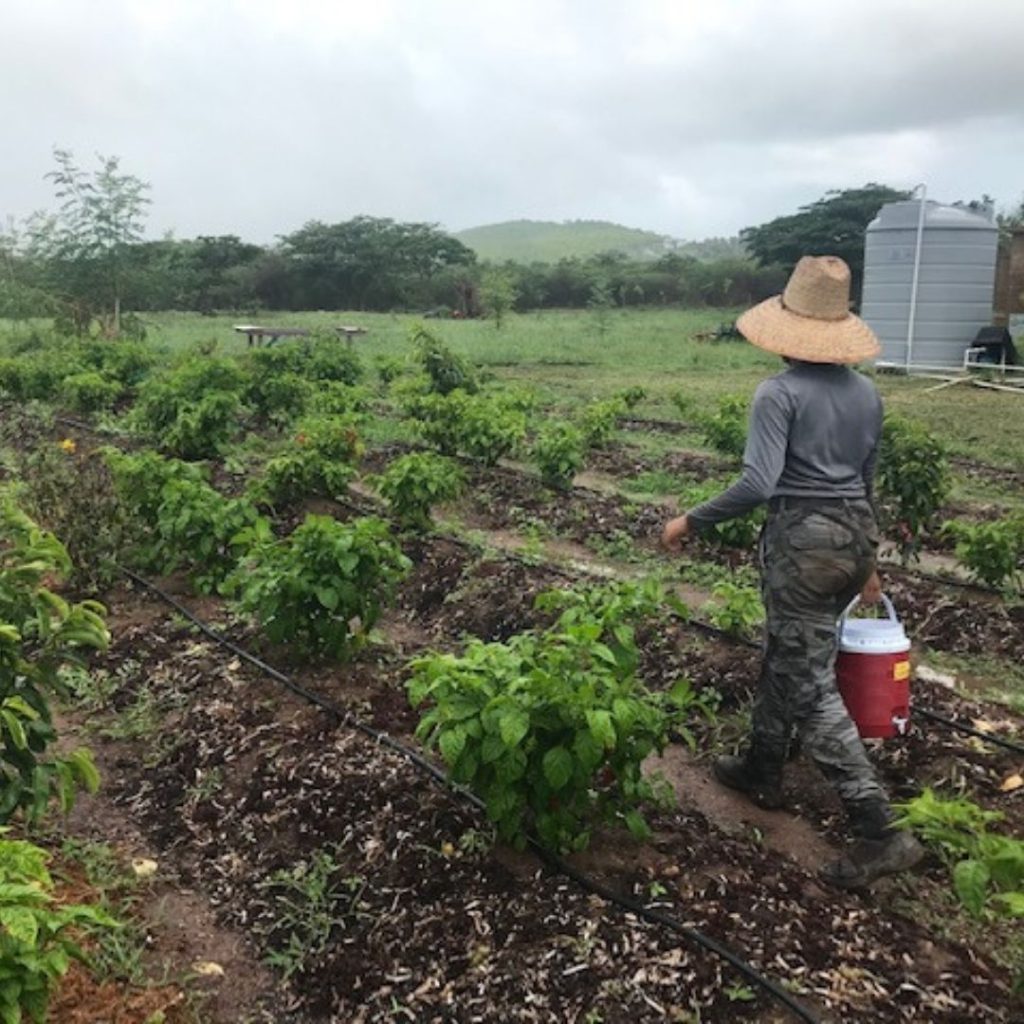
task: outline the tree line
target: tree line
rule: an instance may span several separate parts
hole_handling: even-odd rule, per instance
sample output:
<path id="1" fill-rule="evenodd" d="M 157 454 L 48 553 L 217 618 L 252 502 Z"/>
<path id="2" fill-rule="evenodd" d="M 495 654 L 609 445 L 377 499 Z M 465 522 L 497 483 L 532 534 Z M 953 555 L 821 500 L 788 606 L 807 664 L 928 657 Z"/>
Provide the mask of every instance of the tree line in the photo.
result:
<path id="1" fill-rule="evenodd" d="M 669 305 L 743 306 L 779 291 L 796 260 L 803 254 L 836 253 L 849 261 L 858 285 L 862 271 L 864 229 L 883 204 L 907 194 L 878 184 L 831 193 L 796 212 L 740 233 L 751 257 L 703 261 L 673 252 L 648 261 L 614 253 L 547 263 L 482 263 L 471 249 L 433 224 L 360 216 L 333 225 L 313 220 L 268 246 L 249 243 L 234 235 L 144 240 L 143 230 L 150 186 L 121 170 L 117 158 L 103 156 L 91 174 L 78 166 L 70 152 L 55 150 L 56 168 L 48 174 L 60 205 L 55 212 L 36 215 L 0 234 L 0 317 L 53 316 L 68 333 L 121 333 L 124 310 L 253 311 L 309 310 L 428 311 L 459 316 L 494 315 L 498 321 L 510 309 Z"/>

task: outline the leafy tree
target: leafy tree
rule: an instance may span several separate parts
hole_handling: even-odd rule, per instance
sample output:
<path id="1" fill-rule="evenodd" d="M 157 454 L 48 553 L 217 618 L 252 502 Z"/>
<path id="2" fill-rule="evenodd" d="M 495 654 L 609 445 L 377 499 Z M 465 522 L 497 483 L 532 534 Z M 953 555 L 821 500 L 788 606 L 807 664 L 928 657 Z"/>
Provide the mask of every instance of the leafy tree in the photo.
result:
<path id="1" fill-rule="evenodd" d="M 291 302 L 299 308 L 334 308 L 384 309 L 408 303 L 422 286 L 441 271 L 452 266 L 472 264 L 476 258 L 471 250 L 432 224 L 396 222 L 390 219 L 359 216 L 346 222 L 330 225 L 314 220 L 282 239 L 281 252 L 287 262 L 294 291 Z"/>
<path id="2" fill-rule="evenodd" d="M 494 320 L 496 330 L 501 328 L 507 315 L 514 307 L 518 298 L 518 291 L 512 271 L 508 268 L 489 267 L 484 273 L 481 284 L 481 299 L 486 315 Z"/>
<path id="3" fill-rule="evenodd" d="M 120 173 L 118 157 L 99 157 L 99 168 L 90 174 L 78 166 L 69 150 L 54 149 L 56 169 L 45 176 L 54 183 L 61 206 L 55 215 L 38 215 L 29 222 L 29 254 L 45 268 L 45 277 L 53 293 L 64 296 L 72 310 L 71 321 L 77 333 L 85 333 L 94 318 L 99 318 L 105 334 L 117 337 L 121 328 L 121 311 L 131 267 L 131 246 L 141 241 L 149 185 L 133 175 Z"/>
<path id="4" fill-rule="evenodd" d="M 885 203 L 909 198 L 909 193 L 875 183 L 869 183 L 861 188 L 829 191 L 823 198 L 801 208 L 797 213 L 776 218 L 760 226 L 745 228 L 741 233 L 741 239 L 761 265 L 781 264 L 788 272 L 803 255 L 835 255 L 844 259 L 852 270 L 852 296 L 859 302 L 864 266 L 864 239 L 866 227 Z"/>

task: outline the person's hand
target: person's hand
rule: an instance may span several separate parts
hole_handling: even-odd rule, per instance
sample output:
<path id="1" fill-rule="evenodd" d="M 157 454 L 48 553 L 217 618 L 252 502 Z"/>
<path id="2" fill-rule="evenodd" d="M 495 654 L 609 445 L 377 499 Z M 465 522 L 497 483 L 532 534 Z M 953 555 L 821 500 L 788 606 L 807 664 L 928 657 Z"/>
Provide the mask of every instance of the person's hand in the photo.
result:
<path id="1" fill-rule="evenodd" d="M 664 527 L 661 539 L 662 546 L 669 552 L 678 553 L 681 549 L 683 539 L 690 534 L 690 528 L 687 516 L 683 515 L 667 522 Z"/>
<path id="2" fill-rule="evenodd" d="M 881 600 L 882 594 L 882 584 L 878 573 L 876 569 L 871 575 L 863 586 L 860 596 L 861 603 L 868 605 L 876 604 Z"/>

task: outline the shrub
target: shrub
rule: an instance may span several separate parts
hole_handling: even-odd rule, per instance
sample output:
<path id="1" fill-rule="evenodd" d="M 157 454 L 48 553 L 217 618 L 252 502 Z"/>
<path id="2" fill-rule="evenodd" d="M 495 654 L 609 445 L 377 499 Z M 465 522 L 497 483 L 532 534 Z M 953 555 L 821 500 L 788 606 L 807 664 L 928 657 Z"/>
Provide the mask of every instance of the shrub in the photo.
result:
<path id="1" fill-rule="evenodd" d="M 102 453 L 112 475 L 114 486 L 128 515 L 134 520 L 136 533 L 142 533 L 155 529 L 163 499 L 163 488 L 170 482 L 205 482 L 205 475 L 200 467 L 183 461 L 167 458 L 149 449 L 136 453 L 125 453 L 113 448 L 105 448 Z"/>
<path id="2" fill-rule="evenodd" d="M 642 386 L 631 386 L 618 393 L 616 397 L 621 399 L 625 404 L 627 410 L 632 411 L 641 402 L 647 397 L 647 392 Z"/>
<path id="3" fill-rule="evenodd" d="M 431 381 L 431 391 L 445 396 L 458 389 L 467 393 L 475 393 L 478 387 L 474 374 L 466 362 L 452 351 L 435 335 L 422 325 L 416 325 L 412 331 L 412 339 L 416 358 Z"/>
<path id="4" fill-rule="evenodd" d="M 304 656 L 348 657 L 362 645 L 411 564 L 391 538 L 386 522 L 375 518 L 362 518 L 344 524 L 325 516 L 308 515 L 300 526 L 284 540 L 258 545 L 233 578 L 230 589 L 237 593 L 241 610 L 254 614 L 272 643 L 288 643 Z"/>
<path id="5" fill-rule="evenodd" d="M 947 453 L 939 440 L 918 424 L 897 416 L 888 416 L 884 423 L 877 466 L 878 490 L 889 527 L 899 542 L 904 563 L 916 556 L 923 534 L 934 525 L 934 520 L 949 491 L 950 479 Z"/>
<path id="6" fill-rule="evenodd" d="M 565 421 L 547 422 L 540 430 L 532 446 L 532 455 L 539 469 L 543 483 L 554 490 L 564 491 L 570 488 L 575 475 L 584 463 L 584 440 L 581 431 L 572 424 Z"/>
<path id="7" fill-rule="evenodd" d="M 312 397 L 311 408 L 315 414 L 331 416 L 347 416 L 354 418 L 369 409 L 372 399 L 371 393 L 362 386 L 353 386 L 340 381 L 327 381 L 317 387 Z"/>
<path id="8" fill-rule="evenodd" d="M 98 340 L 89 340 L 82 343 L 80 349 L 84 363 L 88 366 L 119 382 L 126 388 L 137 386 L 148 374 L 156 359 L 152 349 L 142 344 L 121 339 L 116 341 Z"/>
<path id="9" fill-rule="evenodd" d="M 355 473 L 354 464 L 362 455 L 363 447 L 354 423 L 351 419 L 336 417 L 311 417 L 298 423 L 292 442 L 286 450 L 268 461 L 263 477 L 252 489 L 257 500 L 278 504 L 289 504 L 311 496 L 334 496 L 344 492 Z"/>
<path id="10" fill-rule="evenodd" d="M 458 448 L 470 457 L 478 460 L 486 466 L 496 465 L 499 459 L 514 452 L 526 433 L 526 418 L 523 413 L 510 408 L 499 398 L 475 394 L 468 399 L 463 409 L 456 430 Z"/>
<path id="11" fill-rule="evenodd" d="M 293 373 L 311 382 L 339 381 L 349 385 L 357 384 L 363 375 L 360 359 L 354 351 L 332 332 L 314 334 L 310 337 L 285 341 L 275 345 L 253 350 L 248 357 L 252 374 L 255 379 L 261 380 L 286 373 Z"/>
<path id="12" fill-rule="evenodd" d="M 437 503 L 453 500 L 460 494 L 465 484 L 465 477 L 460 467 L 449 459 L 428 453 L 411 453 L 400 457 L 391 462 L 377 482 L 378 489 L 403 527 L 414 529 L 430 528 L 430 508 Z"/>
<path id="13" fill-rule="evenodd" d="M 506 643 L 484 643 L 474 637 L 461 655 L 433 654 L 414 660 L 408 695 L 413 706 L 432 703 L 417 727 L 417 737 L 440 752 L 454 781 L 471 786 L 484 802 L 501 838 L 522 848 L 533 829 L 545 847 L 583 849 L 595 820 L 618 820 L 640 838 L 650 834 L 640 808 L 644 801 L 668 797 L 667 787 L 642 775 L 644 758 L 665 746 L 670 725 L 695 701 L 687 683 L 679 682 L 668 695 L 649 693 L 635 677 L 636 655 L 631 610 L 595 596 L 563 599 L 568 607 L 548 631 L 516 635 Z"/>
<path id="14" fill-rule="evenodd" d="M 407 400 L 405 407 L 414 420 L 416 430 L 428 444 L 434 445 L 443 455 L 455 455 L 459 448 L 462 436 L 462 422 L 470 398 L 463 390 L 456 390 L 446 394 L 411 395 Z"/>
<path id="15" fill-rule="evenodd" d="M 764 621 L 764 608 L 759 591 L 753 587 L 726 581 L 722 581 L 714 586 L 712 593 L 716 601 L 706 606 L 709 619 L 714 626 L 734 636 L 741 637 L 745 636 Z"/>
<path id="16" fill-rule="evenodd" d="M 245 394 L 245 402 L 263 422 L 288 423 L 304 414 L 313 397 L 314 389 L 312 384 L 298 373 L 286 372 L 258 377 L 250 384 Z"/>
<path id="17" fill-rule="evenodd" d="M 47 439 L 39 441 L 38 446 L 22 451 L 17 457 L 21 499 L 25 511 L 43 526 L 61 538 L 71 560 L 69 580 L 77 588 L 95 592 L 107 586 L 117 577 L 116 560 L 122 555 L 128 532 L 128 518 L 106 461 L 99 452 L 75 452 L 74 441 L 53 442 Z"/>
<path id="18" fill-rule="evenodd" d="M 380 383 L 385 389 L 402 374 L 404 370 L 404 363 L 400 359 L 378 356 L 375 360 L 375 365 Z"/>
<path id="19" fill-rule="evenodd" d="M 256 541 L 271 534 L 269 523 L 259 515 L 255 505 L 243 498 L 227 498 L 207 483 L 177 480 L 164 484 L 157 516 L 155 541 L 151 550 L 151 559 L 165 574 L 180 569 L 188 570 L 193 587 L 200 593 L 209 593 L 217 589 L 235 569 L 240 559 Z"/>
<path id="20" fill-rule="evenodd" d="M 743 457 L 746 441 L 748 412 L 746 400 L 739 396 L 725 396 L 719 400 L 717 408 L 713 414 L 700 416 L 699 421 L 705 441 L 718 452 L 737 459 Z"/>
<path id="21" fill-rule="evenodd" d="M 194 361 L 166 374 L 149 379 L 142 387 L 132 418 L 141 429 L 151 435 L 163 449 L 184 459 L 200 459 L 215 456 L 229 440 L 237 428 L 242 405 L 241 396 L 247 382 L 238 365 L 229 360 L 211 358 Z"/>
<path id="22" fill-rule="evenodd" d="M 91 413 L 111 408 L 116 402 L 123 392 L 123 386 L 119 381 L 109 379 L 97 371 L 85 371 L 65 377 L 61 385 L 61 400 L 68 408 L 81 413 Z"/>
<path id="23" fill-rule="evenodd" d="M 747 549 L 755 544 L 766 517 L 765 507 L 760 506 L 741 516 L 712 526 L 701 535 L 725 547 Z M 691 508 L 718 495 L 722 489 L 722 484 L 713 480 L 689 486 L 679 498 L 681 506 Z"/>
<path id="24" fill-rule="evenodd" d="M 105 649 L 110 639 L 102 619 L 104 608 L 91 600 L 72 605 L 47 588 L 47 580 L 65 577 L 71 568 L 67 552 L 53 535 L 42 530 L 9 500 L 0 505 L 0 675 L 0 823 L 20 809 L 31 822 L 42 817 L 54 797 L 66 812 L 73 804 L 77 786 L 96 791 L 99 778 L 89 750 L 81 748 L 60 757 L 46 758 L 47 749 L 56 739 L 50 705 L 50 694 L 66 696 L 59 674 L 61 667 L 78 663 L 79 648 Z"/>
<path id="25" fill-rule="evenodd" d="M 943 525 L 943 533 L 956 540 L 956 556 L 970 571 L 972 576 L 996 588 L 1009 590 L 1020 586 L 1024 561 L 1024 516 L 1015 516 L 997 521 L 971 524 L 951 520 Z"/>
<path id="26" fill-rule="evenodd" d="M 897 807 L 900 814 L 897 825 L 917 832 L 924 841 L 934 845 L 952 874 L 953 888 L 962 904 L 975 916 L 981 916 L 987 907 L 1010 917 L 1024 917 L 1024 841 L 990 831 L 989 826 L 1005 819 L 1001 812 L 987 811 L 963 797 L 944 800 L 927 787 L 919 796 Z"/>
<path id="27" fill-rule="evenodd" d="M 86 959 L 70 932 L 84 926 L 116 928 L 116 923 L 98 908 L 79 904 L 53 905 L 53 881 L 46 867 L 46 852 L 29 842 L 0 838 L 0 920 L 4 925 L 0 940 L 0 1021 L 18 1022 L 26 1018 L 36 1022 L 46 1021 L 50 997 L 58 981 L 67 971 L 71 958 Z"/>
<path id="28" fill-rule="evenodd" d="M 49 401 L 56 399 L 60 392 L 62 382 L 66 376 L 79 372 L 82 368 L 73 351 L 55 348 L 49 348 L 9 358 L 0 359 L 0 391 L 15 399 Z"/>
<path id="29" fill-rule="evenodd" d="M 236 567 L 239 560 L 252 544 L 271 533 L 269 525 L 249 500 L 227 498 L 207 483 L 201 469 L 188 463 L 163 457 L 151 451 L 129 455 L 107 449 L 106 456 L 119 497 L 129 517 L 135 541 L 127 556 L 139 567 L 165 573 L 183 569 L 189 572 L 192 583 L 199 592 L 207 593 L 216 589 Z"/>
<path id="30" fill-rule="evenodd" d="M 587 447 L 604 447 L 612 440 L 619 421 L 629 408 L 622 398 L 612 398 L 591 403 L 584 408 L 580 421 L 580 428 Z"/>

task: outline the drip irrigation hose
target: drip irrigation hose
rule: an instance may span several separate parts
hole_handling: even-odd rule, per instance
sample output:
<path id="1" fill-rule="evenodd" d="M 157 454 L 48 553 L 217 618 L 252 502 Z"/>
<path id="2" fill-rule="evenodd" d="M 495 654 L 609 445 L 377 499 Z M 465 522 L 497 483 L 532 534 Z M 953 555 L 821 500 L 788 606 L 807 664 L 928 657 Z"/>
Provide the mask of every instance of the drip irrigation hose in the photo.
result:
<path id="1" fill-rule="evenodd" d="M 479 811 L 486 811 L 485 803 L 465 787 L 453 783 L 443 771 L 417 751 L 366 724 L 351 712 L 327 698 L 296 683 L 283 673 L 227 638 L 221 632 L 199 618 L 175 598 L 147 579 L 124 567 L 118 566 L 119 571 L 134 582 L 154 594 L 186 618 L 210 639 L 285 687 L 289 691 L 336 718 L 340 725 L 349 727 L 402 757 L 426 774 L 443 788 L 463 798 Z M 760 973 L 748 962 L 712 937 L 660 911 L 648 908 L 638 901 L 617 893 L 609 887 L 574 868 L 561 857 L 543 848 L 535 837 L 530 836 L 527 841 L 544 862 L 588 892 L 651 924 L 663 927 L 716 955 L 807 1024 L 821 1024 L 821 1020 L 804 1007 L 782 986 Z"/>
<path id="2" fill-rule="evenodd" d="M 926 708 L 920 707 L 915 704 L 913 706 L 913 711 L 922 717 L 952 729 L 1015 753 L 1024 755 L 1024 745 L 1007 740 L 988 732 L 983 731 L 938 714 Z"/>

